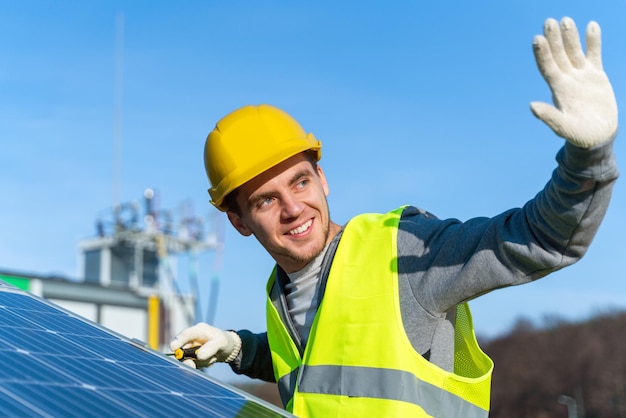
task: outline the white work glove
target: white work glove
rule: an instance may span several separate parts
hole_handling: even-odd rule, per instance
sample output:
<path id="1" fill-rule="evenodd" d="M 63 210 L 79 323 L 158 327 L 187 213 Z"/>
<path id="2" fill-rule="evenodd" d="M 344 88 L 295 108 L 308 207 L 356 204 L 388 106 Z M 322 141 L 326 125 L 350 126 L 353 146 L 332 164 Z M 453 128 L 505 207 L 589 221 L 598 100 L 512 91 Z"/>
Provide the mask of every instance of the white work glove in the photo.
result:
<path id="1" fill-rule="evenodd" d="M 238 355 L 242 345 L 241 338 L 233 331 L 224 331 L 204 323 L 199 323 L 182 331 L 175 339 L 170 342 L 170 349 L 174 351 L 180 348 L 187 348 L 197 346 L 201 346 L 196 353 L 196 359 L 185 359 L 183 363 L 195 368 L 201 368 L 210 366 L 216 362 L 232 362 Z"/>
<path id="2" fill-rule="evenodd" d="M 549 104 L 541 102 L 532 102 L 530 106 L 535 116 L 543 121 L 559 136 L 580 148 L 589 148 L 611 140 L 617 132 L 618 122 L 618 110 L 613 90 L 609 80 L 603 69 L 601 53 L 601 27 L 593 21 L 588 24 L 586 34 L 587 55 L 584 55 L 575 22 L 566 16 L 560 23 L 553 19 L 547 19 L 544 25 L 544 36 L 536 35 L 533 42 L 534 53 L 539 70 L 548 84 L 552 92 L 554 107 Z"/>

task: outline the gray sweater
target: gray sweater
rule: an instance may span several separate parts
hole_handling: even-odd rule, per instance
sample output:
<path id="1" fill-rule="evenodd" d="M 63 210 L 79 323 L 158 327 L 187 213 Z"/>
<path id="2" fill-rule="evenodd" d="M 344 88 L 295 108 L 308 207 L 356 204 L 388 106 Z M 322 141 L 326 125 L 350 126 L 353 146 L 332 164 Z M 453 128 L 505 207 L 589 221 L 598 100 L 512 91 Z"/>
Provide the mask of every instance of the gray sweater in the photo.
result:
<path id="1" fill-rule="evenodd" d="M 398 231 L 398 263 L 400 302 L 404 327 L 416 351 L 437 365 L 447 370 L 452 370 L 454 347 L 454 314 L 456 305 L 496 289 L 530 282 L 575 262 L 584 255 L 600 225 L 609 204 L 612 188 L 618 174 L 611 142 L 588 150 L 578 148 L 568 143 L 557 154 L 558 167 L 543 190 L 521 208 L 512 209 L 492 218 L 474 218 L 464 222 L 454 219 L 441 220 L 426 211 L 410 206 L 403 211 Z M 242 347 L 239 357 L 230 364 L 235 373 L 275 382 L 266 333 L 256 334 L 241 329 Z M 300 320 L 294 322 L 299 333 L 305 337 L 317 307 L 317 286 L 304 285 L 312 291 L 298 293 L 297 297 L 287 296 L 290 312 L 308 312 L 304 323 Z M 299 280 L 317 281 L 319 277 L 319 259 L 312 273 L 291 276 Z M 299 287 L 286 285 L 285 289 Z"/>

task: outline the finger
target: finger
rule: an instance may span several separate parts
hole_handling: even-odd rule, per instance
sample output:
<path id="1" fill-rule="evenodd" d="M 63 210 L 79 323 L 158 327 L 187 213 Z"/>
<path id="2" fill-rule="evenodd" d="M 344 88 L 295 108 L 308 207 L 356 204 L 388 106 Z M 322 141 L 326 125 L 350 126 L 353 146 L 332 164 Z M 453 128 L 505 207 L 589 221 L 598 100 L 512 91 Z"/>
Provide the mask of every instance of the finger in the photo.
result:
<path id="1" fill-rule="evenodd" d="M 184 359 L 186 360 L 182 361 L 183 364 L 195 369 L 196 367 L 196 366 L 195 362 L 191 359 Z"/>
<path id="2" fill-rule="evenodd" d="M 185 343 L 183 340 L 178 338 L 178 336 L 177 336 L 170 342 L 169 347 L 171 351 L 174 351 L 182 347 Z"/>
<path id="3" fill-rule="evenodd" d="M 564 17 L 561 21 L 561 33 L 565 52 L 571 64 L 574 68 L 583 68 L 587 62 L 583 52 L 577 27 L 572 19 L 568 17 Z"/>
<path id="4" fill-rule="evenodd" d="M 216 357 L 212 357 L 211 359 L 205 360 L 199 361 L 201 360 L 195 360 L 195 365 L 196 369 L 203 369 L 209 367 L 210 367 L 217 362 L 217 358 Z"/>
<path id="5" fill-rule="evenodd" d="M 570 71 L 571 67 L 571 64 L 564 49 L 563 40 L 559 24 L 555 19 L 549 18 L 544 24 L 544 36 L 547 41 L 548 47 L 553 60 L 561 71 L 564 72 Z"/>
<path id="6" fill-rule="evenodd" d="M 181 348 L 188 348 L 194 346 L 198 346 L 204 344 L 206 341 L 206 339 L 201 339 L 203 340 L 198 341 L 192 338 L 187 338 L 187 335 L 181 333 L 170 342 L 169 346 L 171 351 Z"/>
<path id="7" fill-rule="evenodd" d="M 191 342 L 197 342 L 201 344 L 205 343 L 207 340 L 205 324 L 200 323 L 186 329 L 176 336 L 174 340 L 170 344 L 170 348 L 174 350 L 183 346 Z"/>
<path id="8" fill-rule="evenodd" d="M 587 56 L 588 61 L 598 69 L 603 71 L 603 67 L 601 55 L 601 29 L 597 22 L 591 21 L 587 27 L 586 34 Z"/>
<path id="9" fill-rule="evenodd" d="M 549 83 L 562 73 L 553 58 L 554 58 L 550 50 L 550 47 L 546 38 L 540 35 L 536 35 L 533 41 L 533 50 L 538 68 L 545 80 Z"/>
<path id="10" fill-rule="evenodd" d="M 224 346 L 225 342 L 222 337 L 217 337 L 210 340 L 201 346 L 198 350 L 196 356 L 200 360 L 206 360 L 216 356 L 218 351 Z"/>

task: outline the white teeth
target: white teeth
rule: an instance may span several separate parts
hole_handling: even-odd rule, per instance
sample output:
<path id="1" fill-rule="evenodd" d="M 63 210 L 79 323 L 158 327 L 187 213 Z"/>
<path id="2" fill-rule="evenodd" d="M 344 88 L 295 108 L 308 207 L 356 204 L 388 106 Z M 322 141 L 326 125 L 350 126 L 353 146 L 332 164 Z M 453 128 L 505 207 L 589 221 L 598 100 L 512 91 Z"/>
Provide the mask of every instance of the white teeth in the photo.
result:
<path id="1" fill-rule="evenodd" d="M 301 226 L 290 231 L 289 232 L 290 236 L 291 235 L 299 234 L 308 230 L 312 223 L 312 220 L 310 220 Z"/>

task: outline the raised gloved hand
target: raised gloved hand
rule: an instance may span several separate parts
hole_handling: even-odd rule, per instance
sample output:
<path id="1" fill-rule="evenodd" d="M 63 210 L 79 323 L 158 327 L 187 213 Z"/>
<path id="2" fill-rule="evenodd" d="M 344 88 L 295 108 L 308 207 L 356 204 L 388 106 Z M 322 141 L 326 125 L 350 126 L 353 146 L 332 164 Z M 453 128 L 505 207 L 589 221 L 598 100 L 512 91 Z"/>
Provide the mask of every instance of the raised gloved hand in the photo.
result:
<path id="1" fill-rule="evenodd" d="M 170 349 L 174 351 L 179 348 L 186 348 L 196 346 L 202 346 L 197 350 L 196 359 L 187 359 L 182 362 L 194 368 L 201 368 L 210 366 L 216 362 L 232 362 L 237 356 L 241 348 L 241 338 L 233 331 L 224 331 L 204 323 L 199 323 L 182 331 L 175 339 L 170 342 Z"/>
<path id="2" fill-rule="evenodd" d="M 547 19 L 544 25 L 544 36 L 538 35 L 533 40 L 534 53 L 539 70 L 552 91 L 554 106 L 541 102 L 531 102 L 531 109 L 535 116 L 543 121 L 557 134 L 578 147 L 589 148 L 611 140 L 617 132 L 618 122 L 617 106 L 613 90 L 608 78 L 603 69 L 601 54 L 601 31 L 599 25 L 593 21 L 588 24 L 586 34 L 587 55 L 583 53 L 577 29 L 573 20 L 565 16 L 560 23 L 553 19 Z"/>

